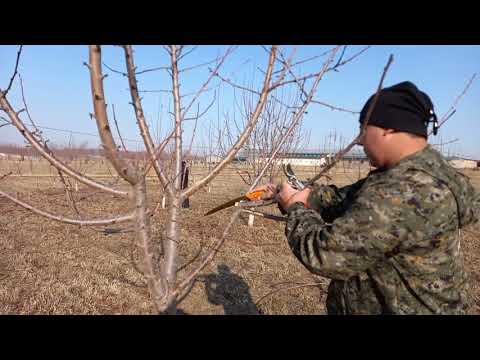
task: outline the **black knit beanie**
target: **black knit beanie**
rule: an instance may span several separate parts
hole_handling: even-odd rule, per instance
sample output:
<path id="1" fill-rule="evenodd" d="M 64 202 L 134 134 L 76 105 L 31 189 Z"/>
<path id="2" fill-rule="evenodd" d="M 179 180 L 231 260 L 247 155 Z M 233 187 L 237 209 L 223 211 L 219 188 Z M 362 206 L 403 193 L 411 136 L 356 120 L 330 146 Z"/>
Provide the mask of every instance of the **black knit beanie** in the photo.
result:
<path id="1" fill-rule="evenodd" d="M 428 95 L 418 89 L 412 82 L 406 81 L 381 90 L 368 124 L 378 126 L 384 128 L 393 129 L 419 135 L 427 138 L 428 123 L 433 121 L 433 131 L 436 136 L 438 125 L 433 104 Z M 361 111 L 359 121 L 363 124 L 370 105 L 376 95 L 374 94 L 368 100 Z"/>

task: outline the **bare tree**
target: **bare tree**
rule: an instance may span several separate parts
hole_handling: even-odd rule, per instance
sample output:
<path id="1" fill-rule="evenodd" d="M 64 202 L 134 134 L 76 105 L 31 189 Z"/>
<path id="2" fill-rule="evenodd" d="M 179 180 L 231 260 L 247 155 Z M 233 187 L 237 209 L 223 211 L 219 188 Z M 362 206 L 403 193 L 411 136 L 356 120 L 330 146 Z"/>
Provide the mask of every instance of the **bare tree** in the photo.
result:
<path id="1" fill-rule="evenodd" d="M 163 47 L 168 57 L 168 65 L 138 71 L 135 64 L 134 49 L 131 45 L 122 46 L 125 62 L 125 71 L 110 70 L 121 74 L 128 79 L 131 101 L 145 150 L 145 158 L 129 158 L 126 151 L 121 152 L 114 138 L 107 110 L 107 102 L 103 84 L 106 76 L 102 68 L 102 46 L 93 44 L 89 48 L 89 60 L 86 64 L 90 74 L 91 95 L 94 109 L 91 117 L 95 120 L 104 155 L 122 181 L 127 185 L 127 189 L 97 181 L 71 166 L 51 151 L 39 134 L 27 127 L 21 117 L 22 110 L 16 112 L 7 98 L 7 91 L 0 91 L 0 106 L 7 116 L 6 121 L 14 126 L 32 147 L 51 164 L 62 177 L 75 180 L 93 189 L 130 200 L 131 209 L 124 214 L 109 219 L 89 219 L 78 213 L 76 220 L 60 214 L 48 213 L 0 189 L 0 195 L 37 214 L 61 222 L 86 226 L 102 226 L 133 221 L 137 247 L 140 251 L 140 268 L 146 280 L 152 301 L 158 313 L 175 313 L 178 302 L 186 296 L 196 277 L 215 256 L 225 239 L 238 214 L 234 215 L 223 234 L 203 256 L 197 256 L 189 263 L 191 268 L 181 280 L 177 278 L 179 267 L 178 246 L 181 240 L 181 205 L 183 201 L 211 183 L 217 175 L 233 161 L 241 149 L 252 142 L 251 135 L 264 139 L 256 146 L 264 151 L 263 159 L 252 175 L 254 179 L 249 184 L 251 189 L 259 183 L 272 167 L 278 154 L 289 146 L 294 146 L 296 141 L 294 134 L 299 131 L 301 122 L 309 104 L 313 102 L 315 93 L 324 74 L 346 63 L 341 55 L 336 64 L 331 66 L 341 45 L 329 50 L 320 70 L 308 75 L 295 75 L 293 67 L 308 60 L 300 60 L 294 63 L 295 47 L 288 56 L 278 56 L 280 50 L 276 45 L 266 49 L 267 57 L 265 68 L 261 70 L 262 80 L 257 86 L 245 87 L 220 74 L 221 67 L 236 48 L 230 47 L 214 60 L 186 68 L 181 67 L 182 60 L 194 51 L 195 47 L 189 49 L 185 46 L 172 45 Z M 197 121 L 208 112 L 214 100 L 202 109 L 200 100 L 205 93 L 211 90 L 212 81 L 218 81 L 249 93 L 248 108 L 238 126 L 237 132 L 223 152 L 222 158 L 202 177 L 196 180 L 186 188 L 182 188 L 182 161 L 191 152 Z M 154 143 L 143 108 L 137 76 L 154 71 L 166 71 L 170 78 L 170 89 L 165 90 L 171 97 L 173 108 L 171 115 L 173 127 L 171 132 L 158 144 Z M 167 195 L 168 205 L 164 234 L 158 243 L 152 237 L 151 219 L 159 205 L 152 210 L 146 186 L 146 176 L 152 167 L 162 190 Z M 192 99 L 186 102 L 187 94 L 181 92 L 182 77 L 187 71 L 213 64 L 207 77 L 198 90 L 189 95 Z M 287 86 L 295 88 L 292 104 L 284 104 L 279 97 L 280 89 Z M 183 132 L 186 121 L 195 121 L 189 148 L 185 151 L 184 144 L 188 143 Z M 119 130 L 114 112 L 115 127 Z M 16 65 L 12 80 L 17 73 Z"/>
<path id="2" fill-rule="evenodd" d="M 299 104 L 299 98 L 292 100 L 285 100 L 283 95 L 275 98 L 271 97 L 268 101 L 257 125 L 241 151 L 239 157 L 240 161 L 236 163 L 236 170 L 238 174 L 247 185 L 251 185 L 263 169 L 265 164 L 269 161 L 270 156 L 277 147 L 284 134 L 288 131 L 294 118 L 292 108 L 297 108 Z M 301 123 L 298 123 L 290 134 L 281 145 L 274 161 L 270 162 L 264 177 L 261 181 L 272 181 L 279 176 L 281 159 L 286 153 L 292 153 L 308 145 L 309 137 L 309 132 L 302 129 Z M 239 121 L 235 115 L 233 119 L 226 113 L 224 117 L 223 133 L 219 135 L 217 141 L 221 146 L 221 150 L 228 148 L 245 125 L 253 106 L 253 97 L 251 93 L 243 93 L 242 103 L 238 105 L 240 116 Z M 291 106 L 282 105 L 286 103 Z"/>

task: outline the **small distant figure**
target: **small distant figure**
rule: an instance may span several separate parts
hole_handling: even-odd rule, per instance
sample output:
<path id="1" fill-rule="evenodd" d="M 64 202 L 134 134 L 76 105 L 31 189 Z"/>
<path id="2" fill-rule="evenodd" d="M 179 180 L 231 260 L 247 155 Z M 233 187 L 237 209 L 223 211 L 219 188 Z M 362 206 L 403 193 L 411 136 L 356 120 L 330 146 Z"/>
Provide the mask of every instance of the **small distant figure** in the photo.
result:
<path id="1" fill-rule="evenodd" d="M 188 168 L 186 160 L 182 160 L 182 175 L 181 188 L 182 190 L 187 188 L 188 186 L 188 182 L 189 168 Z M 186 198 L 182 203 L 182 208 L 190 208 L 189 198 Z"/>

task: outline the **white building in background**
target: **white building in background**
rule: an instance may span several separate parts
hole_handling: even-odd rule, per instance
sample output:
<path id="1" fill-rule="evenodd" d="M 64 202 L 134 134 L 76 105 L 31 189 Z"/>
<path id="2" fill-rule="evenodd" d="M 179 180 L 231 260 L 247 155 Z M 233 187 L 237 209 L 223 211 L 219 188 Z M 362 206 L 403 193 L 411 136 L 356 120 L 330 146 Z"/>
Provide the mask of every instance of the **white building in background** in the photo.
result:
<path id="1" fill-rule="evenodd" d="M 276 160 L 277 164 L 288 164 L 299 166 L 312 166 L 323 167 L 329 164 L 333 159 L 335 155 L 330 153 L 314 152 L 299 152 L 295 153 L 289 153 L 279 154 Z M 365 155 L 355 154 L 348 154 L 342 158 L 343 160 L 350 161 L 359 161 L 366 160 Z"/>
<path id="2" fill-rule="evenodd" d="M 330 153 L 322 152 L 297 152 L 293 153 L 284 153 L 277 154 L 276 159 L 274 162 L 279 165 L 282 164 L 290 164 L 293 166 L 310 166 L 323 167 L 327 165 L 331 162 L 335 155 Z M 254 161 L 264 162 L 268 160 L 262 154 L 244 151 L 237 155 L 234 160 L 236 162 L 243 163 L 256 162 Z M 342 158 L 345 161 L 365 161 L 367 157 L 363 154 L 354 153 L 352 154 L 348 154 Z M 222 161 L 223 157 L 215 155 L 209 155 L 202 157 L 201 161 L 208 164 L 214 164 Z"/>
<path id="3" fill-rule="evenodd" d="M 277 164 L 289 164 L 299 166 L 316 166 L 321 167 L 325 166 L 330 162 L 334 155 L 330 154 L 312 153 L 297 153 L 293 154 L 284 154 L 280 156 L 277 160 Z"/>
<path id="4" fill-rule="evenodd" d="M 480 161 L 465 158 L 457 157 L 453 157 L 449 159 L 449 162 L 451 166 L 457 169 L 471 169 L 479 167 Z"/>
<path id="5" fill-rule="evenodd" d="M 223 158 L 223 157 L 215 155 L 209 155 L 205 157 L 205 162 L 209 164 L 215 164 L 220 162 Z"/>

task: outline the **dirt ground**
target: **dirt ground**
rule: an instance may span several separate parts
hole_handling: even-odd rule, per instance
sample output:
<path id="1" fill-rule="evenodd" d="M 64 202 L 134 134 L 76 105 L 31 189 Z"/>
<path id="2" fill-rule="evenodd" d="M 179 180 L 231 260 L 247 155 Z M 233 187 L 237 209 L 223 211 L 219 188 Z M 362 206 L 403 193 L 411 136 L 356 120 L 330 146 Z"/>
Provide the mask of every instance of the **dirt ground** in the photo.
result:
<path id="1" fill-rule="evenodd" d="M 127 232 L 107 235 L 99 228 L 79 227 L 52 221 L 31 213 L 0 196 L 0 314 L 154 314 L 144 279 L 133 264 L 138 257 L 133 241 L 133 233 Z M 324 303 L 329 280 L 312 275 L 295 259 L 286 243 L 283 224 L 256 217 L 253 227 L 247 227 L 247 218 L 243 217 L 233 228 L 224 246 L 211 264 L 205 269 L 187 297 L 178 305 L 183 314 L 325 314 Z M 222 233 L 233 211 L 226 210 L 207 217 L 202 216 L 208 210 L 246 190 L 246 186 L 231 168 L 225 171 L 211 186 L 210 192 L 202 190 L 190 199 L 191 209 L 182 209 L 179 278 L 190 269 L 188 262 Z M 65 193 L 60 184 L 47 177 L 8 177 L 2 181 L 1 188 L 45 210 L 74 216 L 65 199 Z M 91 218 L 104 218 L 127 213 L 131 206 L 127 200 L 119 200 L 110 195 L 95 192 L 80 185 L 75 195 L 80 213 Z M 475 302 L 475 313 L 480 314 L 480 263 L 479 228 L 462 232 L 466 266 L 470 276 Z M 351 183 L 367 172 L 368 168 L 338 169 L 331 181 L 341 185 Z M 164 229 L 165 210 L 161 209 L 152 219 L 154 237 L 158 242 Z M 11 164 L 16 173 L 40 175 L 49 173 L 28 163 L 23 165 Z M 158 203 L 161 199 L 154 182 L 149 182 L 150 205 Z M 480 192 L 480 171 L 465 171 Z M 102 166 L 92 166 L 84 171 L 90 174 L 109 174 Z M 259 301 L 265 294 L 282 287 L 294 287 L 289 290 L 279 291 Z M 299 176 L 308 177 L 314 170 L 301 169 Z M 194 178 L 206 169 L 193 169 Z M 8 171 L 5 160 L 1 166 L 3 174 Z M 315 282 L 320 282 L 319 286 L 299 286 Z"/>

